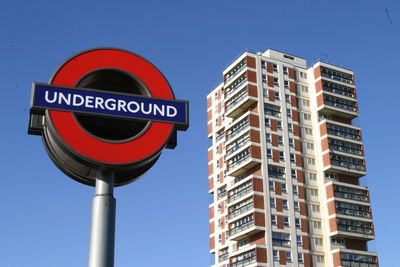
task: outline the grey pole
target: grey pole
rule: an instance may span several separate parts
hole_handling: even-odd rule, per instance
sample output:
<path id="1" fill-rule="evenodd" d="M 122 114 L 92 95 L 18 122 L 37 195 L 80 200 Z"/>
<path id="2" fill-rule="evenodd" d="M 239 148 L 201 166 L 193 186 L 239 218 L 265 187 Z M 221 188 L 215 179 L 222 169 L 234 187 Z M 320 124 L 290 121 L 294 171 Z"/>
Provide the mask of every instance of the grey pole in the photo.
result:
<path id="1" fill-rule="evenodd" d="M 89 260 L 88 267 L 114 267 L 114 255 L 115 233 L 116 200 L 113 196 L 114 179 L 114 175 L 112 172 L 98 171 L 96 175 L 96 194 L 93 199 L 92 206 L 91 231 L 90 237 Z"/>

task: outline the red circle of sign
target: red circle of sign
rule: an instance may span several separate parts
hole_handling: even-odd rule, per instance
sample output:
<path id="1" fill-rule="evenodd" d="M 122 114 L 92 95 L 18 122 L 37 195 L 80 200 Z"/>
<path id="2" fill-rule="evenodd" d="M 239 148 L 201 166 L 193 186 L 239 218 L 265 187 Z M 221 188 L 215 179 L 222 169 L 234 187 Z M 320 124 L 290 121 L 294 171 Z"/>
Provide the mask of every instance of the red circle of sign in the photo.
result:
<path id="1" fill-rule="evenodd" d="M 79 154 L 90 159 L 107 164 L 126 164 L 143 160 L 156 153 L 165 147 L 173 128 L 173 124 L 158 122 L 152 122 L 144 134 L 133 140 L 121 143 L 114 143 L 101 140 L 95 138 L 86 132 L 76 121 L 72 112 L 49 110 L 50 117 L 53 124 L 60 137 L 65 143 Z M 56 85 L 73 87 L 85 75 L 95 70 L 106 68 L 120 69 L 133 75 L 139 79 L 148 89 L 152 97 L 168 99 L 174 99 L 173 93 L 165 77 L 150 63 L 139 56 L 126 51 L 114 49 L 101 48 L 84 52 L 75 56 L 62 65 L 56 72 L 50 83 Z"/>

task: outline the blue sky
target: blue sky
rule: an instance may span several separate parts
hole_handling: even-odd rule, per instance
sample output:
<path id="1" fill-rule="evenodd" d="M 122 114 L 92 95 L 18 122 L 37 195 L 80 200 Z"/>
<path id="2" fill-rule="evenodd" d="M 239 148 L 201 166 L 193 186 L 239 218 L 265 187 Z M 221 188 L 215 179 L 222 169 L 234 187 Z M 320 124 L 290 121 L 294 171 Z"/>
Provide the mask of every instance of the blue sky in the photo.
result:
<path id="1" fill-rule="evenodd" d="M 368 175 L 362 181 L 370 187 L 377 240 L 371 243 L 370 249 L 379 253 L 381 266 L 398 266 L 398 241 L 400 237 L 398 195 L 400 180 L 396 169 L 398 165 L 399 107 L 400 91 L 398 77 L 400 34 L 400 3 L 394 0 L 366 1 L 289 0 L 285 1 L 256 0 L 242 1 L 154 1 L 14 1 L 0 3 L 0 75 L 1 79 L 0 160 L 2 169 L 0 193 L 0 266 L 9 267 L 56 267 L 87 266 L 87 261 L 91 200 L 95 189 L 80 184 L 64 176 L 50 161 L 39 137 L 27 135 L 30 93 L 32 81 L 46 82 L 59 64 L 75 53 L 92 47 L 109 46 L 123 48 L 142 55 L 156 65 L 168 79 L 178 99 L 190 100 L 191 125 L 188 131 L 179 133 L 178 148 L 164 151 L 154 168 L 138 181 L 115 190 L 117 201 L 116 266 L 136 266 L 197 267 L 210 265 L 211 261 L 208 252 L 208 206 L 210 199 L 207 193 L 207 152 L 205 97 L 222 79 L 222 70 L 244 51 L 258 52 L 271 48 L 306 58 L 311 66 L 318 58 L 355 70 L 361 117 L 354 122 L 362 127 L 367 160 Z"/>

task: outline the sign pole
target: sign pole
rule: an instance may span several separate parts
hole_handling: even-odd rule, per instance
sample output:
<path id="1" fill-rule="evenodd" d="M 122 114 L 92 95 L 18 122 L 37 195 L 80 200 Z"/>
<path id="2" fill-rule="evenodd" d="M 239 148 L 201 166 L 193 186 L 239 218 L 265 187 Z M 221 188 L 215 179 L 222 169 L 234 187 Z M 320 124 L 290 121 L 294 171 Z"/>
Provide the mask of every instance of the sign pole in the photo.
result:
<path id="1" fill-rule="evenodd" d="M 113 172 L 97 171 L 96 178 L 96 194 L 93 198 L 92 207 L 91 230 L 90 238 L 89 259 L 88 267 L 114 267 L 114 255 L 115 233 L 116 202 L 113 196 L 114 176 Z"/>

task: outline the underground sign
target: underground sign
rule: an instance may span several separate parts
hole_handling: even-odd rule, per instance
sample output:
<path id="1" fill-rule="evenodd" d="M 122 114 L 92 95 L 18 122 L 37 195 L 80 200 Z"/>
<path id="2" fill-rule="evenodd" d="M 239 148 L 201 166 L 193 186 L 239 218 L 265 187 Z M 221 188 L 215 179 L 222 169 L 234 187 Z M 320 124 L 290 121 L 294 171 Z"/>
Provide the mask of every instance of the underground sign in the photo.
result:
<path id="1" fill-rule="evenodd" d="M 112 48 L 98 48 L 82 52 L 69 59 L 58 68 L 48 84 L 35 82 L 32 87 L 32 92 L 28 133 L 42 136 L 47 152 L 56 165 L 70 177 L 84 184 L 95 185 L 97 170 L 108 170 L 113 172 L 116 186 L 124 185 L 133 181 L 145 173 L 156 162 L 164 148 L 174 148 L 176 144 L 176 131 L 188 129 L 188 102 L 175 99 L 173 92 L 167 80 L 158 69 L 145 59 L 131 52 Z"/>

